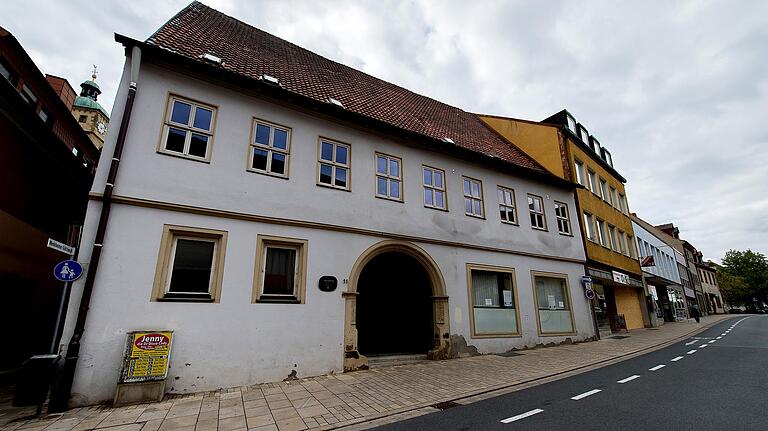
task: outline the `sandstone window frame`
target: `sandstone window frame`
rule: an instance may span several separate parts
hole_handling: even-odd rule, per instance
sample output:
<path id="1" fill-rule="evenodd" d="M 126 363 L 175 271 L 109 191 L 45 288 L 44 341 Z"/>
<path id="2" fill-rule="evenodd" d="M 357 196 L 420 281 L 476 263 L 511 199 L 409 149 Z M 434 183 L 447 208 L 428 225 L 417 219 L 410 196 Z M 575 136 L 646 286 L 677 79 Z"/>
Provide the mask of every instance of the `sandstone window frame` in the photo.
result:
<path id="1" fill-rule="evenodd" d="M 376 151 L 374 157 L 374 194 L 376 198 L 394 201 L 404 203 L 404 171 L 403 161 L 401 157 L 396 156 L 381 152 Z M 379 165 L 380 159 L 385 162 L 384 171 L 382 172 Z M 379 185 L 381 181 L 385 186 L 384 192 L 380 192 Z M 393 192 L 393 184 L 397 184 L 397 197 Z M 397 170 L 394 174 L 392 171 L 394 165 Z"/>
<path id="2" fill-rule="evenodd" d="M 165 224 L 161 238 L 151 298 L 153 302 L 165 301 L 172 302 L 201 302 L 218 303 L 220 300 L 228 235 L 228 231 L 204 228 Z M 175 258 L 176 246 L 179 239 L 183 239 L 214 242 L 214 248 L 208 294 L 175 294 L 169 291 Z"/>
<path id="3" fill-rule="evenodd" d="M 572 296 L 569 282 L 568 275 L 564 273 L 558 273 L 543 271 L 531 270 L 531 284 L 533 291 L 534 302 L 536 313 L 537 332 L 540 337 L 555 336 L 562 336 L 575 335 L 577 332 L 575 321 Z M 559 307 L 559 304 L 556 305 L 555 311 L 561 311 L 565 310 L 569 311 L 570 322 L 572 330 L 568 332 L 564 331 L 552 332 L 546 332 L 542 331 L 541 309 L 541 305 L 538 298 L 539 294 L 536 282 L 537 277 L 563 280 L 563 289 L 564 307 Z"/>
<path id="4" fill-rule="evenodd" d="M 499 200 L 499 211 L 501 222 L 507 224 L 519 226 L 519 220 L 517 210 L 515 190 L 509 187 L 497 185 L 497 193 Z M 509 214 L 512 213 L 512 218 L 510 221 Z"/>
<path id="5" fill-rule="evenodd" d="M 306 304 L 307 265 L 308 240 L 295 238 L 261 234 L 257 236 L 252 295 L 252 303 Z M 264 286 L 267 260 L 270 248 L 295 250 L 294 262 L 293 295 L 272 294 L 264 293 Z"/>
<path id="6" fill-rule="evenodd" d="M 528 193 L 527 198 L 529 213 L 529 219 L 531 223 L 531 228 L 537 230 L 548 231 L 545 206 L 543 197 L 534 194 Z M 536 210 L 536 202 L 538 202 L 541 210 Z M 535 219 L 537 223 L 533 223 Z"/>
<path id="7" fill-rule="evenodd" d="M 475 263 L 466 263 L 467 287 L 470 321 L 470 334 L 471 338 L 518 338 L 522 336 L 522 331 L 520 319 L 520 307 L 515 268 Z M 472 271 L 480 271 L 501 274 L 506 274 L 510 276 L 513 305 L 512 307 L 502 307 L 500 303 L 498 309 L 513 309 L 515 314 L 515 323 L 516 331 L 512 332 L 477 332 L 476 327 L 475 306 Z M 484 306 L 476 306 L 480 309 Z"/>
<path id="8" fill-rule="evenodd" d="M 317 163 L 316 184 L 317 186 L 330 188 L 338 190 L 351 191 L 352 169 L 351 145 L 334 139 L 319 136 L 317 142 Z M 340 169 L 345 172 L 346 185 L 342 186 L 336 184 L 337 174 Z M 330 167 L 330 183 L 322 182 L 323 169 L 323 165 Z M 331 145 L 332 154 L 330 159 L 324 158 L 323 151 L 323 143 Z M 340 148 L 346 149 L 346 163 L 338 161 L 339 154 L 338 150 Z"/>
<path id="9" fill-rule="evenodd" d="M 156 151 L 161 154 L 172 156 L 205 163 L 210 163 L 212 157 L 215 133 L 218 114 L 218 106 L 174 93 L 168 93 L 164 114 L 160 136 Z M 168 150 L 168 139 L 172 129 L 184 132 L 184 139 L 182 151 Z M 189 105 L 190 109 L 186 124 L 179 122 L 173 120 L 174 107 L 176 102 Z M 192 139 L 194 135 L 206 138 L 206 152 L 205 156 L 198 156 L 190 153 L 190 149 L 192 145 Z M 211 115 L 208 129 L 200 128 L 195 126 L 195 121 L 198 109 L 210 111 Z"/>
<path id="10" fill-rule="evenodd" d="M 464 175 L 462 177 L 462 188 L 464 203 L 465 215 L 471 217 L 485 219 L 484 198 L 484 192 L 481 180 Z M 467 203 L 470 203 L 470 210 L 467 212 Z M 477 193 L 475 193 L 474 185 L 477 185 Z M 479 204 L 479 213 L 477 210 L 476 204 Z"/>
<path id="11" fill-rule="evenodd" d="M 555 209 L 556 220 L 558 231 L 561 235 L 573 236 L 573 231 L 570 219 L 570 214 L 567 203 L 562 202 L 558 201 L 554 201 Z"/>
<path id="12" fill-rule="evenodd" d="M 445 170 L 424 164 L 422 166 L 423 203 L 424 207 L 434 209 L 445 211 L 448 211 L 448 202 L 446 176 Z M 436 196 L 442 194 L 443 204 L 442 206 L 436 203 Z M 435 177 L 437 178 L 436 173 L 442 178 L 442 186 L 436 183 Z M 426 172 L 430 173 L 431 184 L 428 184 L 426 180 Z M 431 204 L 427 202 L 427 195 L 431 196 L 432 202 Z"/>
<path id="13" fill-rule="evenodd" d="M 259 118 L 253 116 L 251 124 L 251 130 L 248 151 L 248 160 L 247 171 L 275 177 L 288 179 L 290 172 L 291 151 L 292 143 L 292 129 L 286 126 Z M 258 150 L 266 152 L 266 164 L 264 169 L 260 169 L 253 166 L 254 162 L 254 153 Z M 256 142 L 258 135 L 258 129 L 259 125 L 269 128 L 268 142 L 265 144 Z M 284 156 L 284 173 L 275 172 L 272 168 L 275 155 Z M 286 136 L 286 147 L 283 149 L 275 145 L 275 132 L 279 130 L 285 132 Z"/>

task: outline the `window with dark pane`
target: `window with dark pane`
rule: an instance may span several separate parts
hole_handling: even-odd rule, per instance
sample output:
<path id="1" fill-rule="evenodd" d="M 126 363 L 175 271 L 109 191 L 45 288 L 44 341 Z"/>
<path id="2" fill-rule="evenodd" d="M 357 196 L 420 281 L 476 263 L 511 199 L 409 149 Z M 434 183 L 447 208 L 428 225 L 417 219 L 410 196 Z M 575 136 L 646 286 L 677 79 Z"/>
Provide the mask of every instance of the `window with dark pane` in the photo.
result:
<path id="1" fill-rule="evenodd" d="M 205 295 L 210 293 L 211 277 L 215 247 L 215 242 L 206 240 L 177 238 L 175 248 L 168 292 L 175 294 Z"/>
<path id="2" fill-rule="evenodd" d="M 543 201 L 541 197 L 534 195 L 528 195 L 528 202 L 530 219 L 532 228 L 537 229 L 546 230 L 546 221 L 544 213 Z"/>
<path id="3" fill-rule="evenodd" d="M 279 295 L 296 296 L 295 289 L 296 259 L 296 249 L 292 248 L 284 248 L 272 246 L 266 247 L 266 254 L 264 268 L 263 294 L 268 295 Z"/>
<path id="4" fill-rule="evenodd" d="M 467 177 L 463 177 L 463 189 L 465 205 L 465 214 L 470 216 L 483 217 L 483 204 L 482 185 L 480 181 Z"/>
<path id="5" fill-rule="evenodd" d="M 163 150 L 198 159 L 207 159 L 209 155 L 209 149 L 212 138 L 213 121 L 215 113 L 213 108 L 203 106 L 193 102 L 172 97 L 168 114 L 165 124 L 164 142 L 162 146 Z"/>
<path id="6" fill-rule="evenodd" d="M 559 202 L 555 202 L 555 211 L 558 228 L 559 233 L 567 235 L 571 235 L 571 226 L 569 216 L 568 208 L 566 204 Z"/>
<path id="7" fill-rule="evenodd" d="M 376 196 L 402 201 L 402 195 L 401 186 L 402 181 L 401 164 L 401 159 L 396 157 L 382 154 L 376 154 Z"/>
<path id="8" fill-rule="evenodd" d="M 350 149 L 348 145 L 321 139 L 320 144 L 319 176 L 318 181 L 321 184 L 336 188 L 347 190 L 349 189 L 349 155 Z"/>
<path id="9" fill-rule="evenodd" d="M 288 168 L 290 141 L 290 131 L 286 128 L 256 120 L 254 126 L 252 148 L 251 169 L 256 171 L 273 174 L 281 176 L 287 176 Z"/>
<path id="10" fill-rule="evenodd" d="M 499 211 L 502 222 L 513 224 L 517 224 L 516 206 L 515 204 L 514 191 L 508 188 L 499 186 L 497 190 L 499 205 Z"/>
<path id="11" fill-rule="evenodd" d="M 445 196 L 444 170 L 423 166 L 423 173 L 424 204 L 426 207 L 447 210 Z"/>

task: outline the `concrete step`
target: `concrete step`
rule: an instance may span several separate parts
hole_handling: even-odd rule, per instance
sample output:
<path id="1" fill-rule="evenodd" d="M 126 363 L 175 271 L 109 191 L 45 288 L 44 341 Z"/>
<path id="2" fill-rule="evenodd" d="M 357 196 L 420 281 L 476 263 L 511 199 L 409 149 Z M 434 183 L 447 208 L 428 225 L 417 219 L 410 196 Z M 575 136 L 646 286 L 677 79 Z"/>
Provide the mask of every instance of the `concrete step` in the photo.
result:
<path id="1" fill-rule="evenodd" d="M 427 354 L 402 354 L 400 355 L 374 355 L 368 356 L 369 362 L 369 368 L 378 368 L 385 367 L 418 363 L 427 361 Z"/>

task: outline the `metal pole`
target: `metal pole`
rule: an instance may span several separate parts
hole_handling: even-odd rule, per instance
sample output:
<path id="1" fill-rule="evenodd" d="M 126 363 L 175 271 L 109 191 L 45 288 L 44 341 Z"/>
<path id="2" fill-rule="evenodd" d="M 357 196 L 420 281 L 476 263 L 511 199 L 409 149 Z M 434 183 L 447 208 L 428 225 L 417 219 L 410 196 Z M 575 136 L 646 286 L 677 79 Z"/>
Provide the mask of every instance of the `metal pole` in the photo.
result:
<path id="1" fill-rule="evenodd" d="M 58 338 L 61 331 L 62 321 L 62 316 L 64 312 L 65 304 L 71 284 L 71 281 L 65 282 L 60 301 L 56 318 L 53 336 L 51 343 L 50 352 L 52 354 L 58 354 L 58 350 L 57 346 L 58 342 Z M 74 259 L 74 254 L 70 254 L 70 260 Z"/>

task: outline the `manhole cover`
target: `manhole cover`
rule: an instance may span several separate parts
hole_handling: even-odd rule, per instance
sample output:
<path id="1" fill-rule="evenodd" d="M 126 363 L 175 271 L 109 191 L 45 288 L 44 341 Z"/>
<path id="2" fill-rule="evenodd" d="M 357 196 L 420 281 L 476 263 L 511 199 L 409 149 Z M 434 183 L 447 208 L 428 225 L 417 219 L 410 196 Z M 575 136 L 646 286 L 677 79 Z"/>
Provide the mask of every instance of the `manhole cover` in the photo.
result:
<path id="1" fill-rule="evenodd" d="M 631 337 L 627 335 L 615 335 L 617 336 L 612 336 L 608 338 L 615 339 L 623 339 Z"/>
<path id="2" fill-rule="evenodd" d="M 443 402 L 435 404 L 431 406 L 440 410 L 445 410 L 461 405 L 453 401 L 446 401 L 448 402 Z"/>

